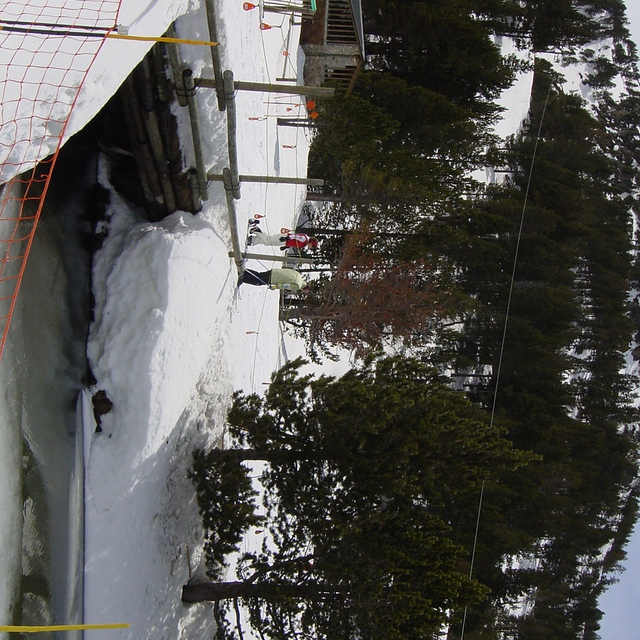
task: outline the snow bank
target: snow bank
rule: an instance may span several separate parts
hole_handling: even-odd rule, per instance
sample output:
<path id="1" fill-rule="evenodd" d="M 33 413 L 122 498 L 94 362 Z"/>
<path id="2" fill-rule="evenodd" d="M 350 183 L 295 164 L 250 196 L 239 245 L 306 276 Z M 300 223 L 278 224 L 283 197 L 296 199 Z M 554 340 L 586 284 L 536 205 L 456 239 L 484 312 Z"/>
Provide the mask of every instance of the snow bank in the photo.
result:
<path id="1" fill-rule="evenodd" d="M 224 435 L 226 413 L 233 389 L 262 392 L 273 371 L 285 362 L 278 318 L 278 292 L 248 285 L 236 290 L 237 270 L 228 252 L 231 247 L 226 201 L 222 184 L 211 183 L 209 199 L 198 216 L 178 212 L 160 223 L 147 223 L 112 191 L 106 239 L 94 263 L 95 316 L 87 349 L 97 382 L 90 392 L 105 391 L 114 408 L 101 418 L 101 431 L 86 430 L 86 515 L 85 619 L 88 623 L 129 622 L 130 629 L 110 632 L 110 638 L 145 639 L 212 637 L 214 627 L 209 605 L 184 606 L 180 600 L 181 588 L 192 572 L 200 570 L 202 533 L 193 487 L 187 476 L 193 448 L 212 445 Z M 305 176 L 308 141 L 301 129 L 278 131 L 272 114 L 286 115 L 286 106 L 269 104 L 282 99 L 248 91 L 237 95 L 238 145 L 241 174 Z M 258 12 L 244 13 L 241 4 L 219 3 L 223 67 L 233 69 L 236 79 L 266 82 L 281 73 L 284 30 L 260 31 Z M 264 216 L 260 225 L 268 233 L 293 225 L 306 194 L 303 186 L 244 183 L 236 209 L 239 229 L 254 212 Z M 209 172 L 227 166 L 225 114 L 218 112 L 213 90 L 197 93 Z M 202 47 L 181 48 L 184 61 L 197 73 L 211 77 L 209 51 Z M 178 34 L 197 38 L 205 21 L 203 7 L 198 7 L 177 21 Z M 187 165 L 191 151 L 186 110 L 174 106 Z M 272 265 L 249 260 L 248 267 L 266 270 Z M 101 640 L 100 630 L 85 632 L 86 640 Z M 100 180 L 110 189 L 106 166 Z"/>
<path id="2" fill-rule="evenodd" d="M 105 104 L 152 46 L 154 42 L 62 36 L 28 35 L 3 31 L 0 35 L 0 90 L 2 97 L 0 108 L 0 182 L 5 182 L 55 152 L 57 148 L 87 124 Z M 113 27 L 117 2 L 105 3 L 96 11 L 95 3 L 82 3 L 9 0 L 0 7 L 0 17 L 6 20 L 21 20 L 25 22 L 87 24 L 106 29 Z M 116 20 L 118 25 L 126 26 L 130 35 L 161 36 L 177 17 L 200 4 L 194 0 L 122 0 Z"/>

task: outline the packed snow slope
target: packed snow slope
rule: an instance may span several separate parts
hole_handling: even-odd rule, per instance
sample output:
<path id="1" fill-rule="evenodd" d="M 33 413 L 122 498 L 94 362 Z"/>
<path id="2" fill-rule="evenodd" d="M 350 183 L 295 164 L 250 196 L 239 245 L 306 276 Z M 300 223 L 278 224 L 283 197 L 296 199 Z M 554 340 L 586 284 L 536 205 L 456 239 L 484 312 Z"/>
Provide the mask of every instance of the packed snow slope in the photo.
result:
<path id="1" fill-rule="evenodd" d="M 86 623 L 127 622 L 130 628 L 110 632 L 110 638 L 144 639 L 201 637 L 212 632 L 213 622 L 209 605 L 184 606 L 180 601 L 181 587 L 200 566 L 201 527 L 192 486 L 187 476 L 193 448 L 212 445 L 224 435 L 225 416 L 233 389 L 259 392 L 285 358 L 278 322 L 278 292 L 256 287 L 236 288 L 237 270 L 228 253 L 231 247 L 227 207 L 222 184 L 211 184 L 210 197 L 199 215 L 178 212 L 159 223 L 149 223 L 111 189 L 108 164 L 105 158 L 100 180 L 112 195 L 105 225 L 107 237 L 94 263 L 95 319 L 91 328 L 88 353 L 97 382 L 91 393 L 104 389 L 114 408 L 101 419 L 101 430 L 94 431 L 88 399 L 85 403 L 86 443 L 86 528 L 85 619 Z M 295 127 L 278 132 L 272 115 L 290 113 L 265 94 L 237 95 L 240 173 L 303 176 L 308 145 L 304 133 Z M 290 22 L 281 16 L 282 28 L 260 31 L 258 12 L 243 12 L 241 3 L 218 3 L 223 67 L 232 70 L 237 79 L 266 82 L 282 74 L 284 64 L 294 74 L 292 56 L 283 55 Z M 272 233 L 293 225 L 305 193 L 300 186 L 246 184 L 236 205 L 240 230 L 254 213 L 262 214 L 261 229 Z M 227 163 L 225 114 L 218 112 L 213 91 L 198 95 L 209 172 L 220 172 Z M 177 20 L 178 35 L 200 37 L 205 21 L 204 8 L 193 3 L 189 12 Z M 213 77 L 207 49 L 182 48 L 183 56 L 197 74 Z M 185 113 L 176 108 L 188 165 L 190 149 Z M 271 265 L 252 261 L 247 266 L 265 270 Z M 88 631 L 87 639 L 104 637 L 100 631 Z M 149 11 L 162 13 L 161 9 L 150 5 Z"/>

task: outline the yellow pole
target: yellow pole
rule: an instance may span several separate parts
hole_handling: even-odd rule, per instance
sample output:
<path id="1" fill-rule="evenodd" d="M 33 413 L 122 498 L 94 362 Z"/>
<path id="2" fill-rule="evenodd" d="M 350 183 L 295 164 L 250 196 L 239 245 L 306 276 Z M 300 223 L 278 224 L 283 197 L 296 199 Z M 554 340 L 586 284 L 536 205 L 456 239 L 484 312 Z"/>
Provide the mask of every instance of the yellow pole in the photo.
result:
<path id="1" fill-rule="evenodd" d="M 112 32 L 105 34 L 105 38 L 116 39 L 123 39 L 141 41 L 145 41 L 162 42 L 182 44 L 193 45 L 218 46 L 220 42 L 193 40 L 178 38 L 154 36 L 139 36 Z"/>
<path id="2" fill-rule="evenodd" d="M 159 36 L 138 36 L 125 33 L 112 32 L 102 33 L 99 31 L 90 31 L 72 30 L 75 28 L 70 26 L 68 30 L 56 31 L 54 26 L 44 26 L 33 23 L 25 26 L 5 25 L 0 23 L 0 31 L 39 35 L 88 37 L 130 40 L 136 41 L 163 42 L 191 45 L 218 46 L 220 42 L 187 39 Z M 88 27 L 78 27 L 78 29 L 91 29 Z"/>
<path id="3" fill-rule="evenodd" d="M 127 628 L 131 625 L 127 623 L 112 623 L 110 624 L 89 624 L 67 625 L 32 626 L 22 626 L 18 625 L 0 626 L 0 632 L 35 633 L 41 632 L 62 631 L 87 630 L 100 629 L 108 629 Z"/>

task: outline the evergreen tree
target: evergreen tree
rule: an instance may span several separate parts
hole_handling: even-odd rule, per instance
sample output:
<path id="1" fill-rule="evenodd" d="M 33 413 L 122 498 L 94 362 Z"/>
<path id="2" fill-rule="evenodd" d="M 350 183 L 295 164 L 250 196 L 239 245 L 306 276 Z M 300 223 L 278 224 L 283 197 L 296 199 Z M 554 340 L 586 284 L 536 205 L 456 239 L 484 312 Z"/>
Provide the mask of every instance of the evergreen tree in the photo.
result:
<path id="1" fill-rule="evenodd" d="M 505 469 L 485 481 L 474 577 L 491 588 L 491 597 L 470 607 L 466 628 L 468 637 L 596 637 L 599 617 L 596 601 L 620 558 L 628 520 L 618 525 L 618 513 L 635 514 L 638 505 L 633 486 L 638 460 L 634 380 L 625 374 L 625 359 L 635 328 L 627 317 L 630 288 L 638 279 L 630 221 L 638 211 L 639 116 L 637 52 L 626 27 L 622 0 L 563 0 L 420 2 L 416 0 L 372 0 L 363 8 L 368 45 L 368 70 L 354 89 L 352 106 L 326 104 L 327 130 L 319 131 L 311 149 L 312 167 L 323 177 L 322 166 L 331 167 L 331 188 L 342 201 L 324 209 L 314 222 L 371 234 L 362 246 L 371 262 L 390 270 L 401 263 L 428 264 L 431 299 L 407 312 L 397 324 L 385 317 L 387 344 L 396 344 L 401 334 L 413 348 L 431 340 L 439 346 L 425 350 L 425 357 L 455 369 L 456 380 L 472 381 L 468 395 L 508 426 L 507 436 L 517 449 L 534 451 L 540 457 L 517 474 Z M 530 116 L 521 134 L 496 148 L 486 129 L 496 112 L 492 99 L 511 80 L 511 61 L 496 58 L 490 33 L 514 36 L 522 47 L 558 52 L 563 59 L 589 62 L 585 81 L 592 84 L 595 107 L 563 89 L 563 78 L 541 59 L 536 62 Z M 451 541 L 467 549 L 471 545 L 478 495 L 473 491 L 460 491 L 440 503 L 438 514 L 450 527 Z M 502 185 L 482 189 L 467 176 L 490 155 L 509 176 Z M 522 619 L 511 618 L 505 605 L 527 594 L 534 603 L 533 613 Z M 357 113 L 363 113 L 362 132 L 383 123 L 364 156 L 361 152 L 370 140 L 357 140 Z M 349 250 L 340 234 L 324 243 L 332 261 Z M 612 39 L 612 60 L 596 56 L 591 43 L 604 36 Z M 537 569 L 505 568 L 506 559 L 536 559 Z M 618 97 L 610 89 L 619 75 L 625 91 Z M 359 328 L 352 335 L 352 345 L 371 334 Z M 386 298 L 369 298 L 376 306 L 397 299 L 389 291 Z M 603 561 L 601 549 L 613 540 L 615 551 Z M 334 122 L 341 136 L 331 142 L 328 133 Z M 344 334 L 324 334 L 324 345 Z M 352 135 L 354 152 L 340 141 Z M 452 619 L 451 638 L 461 629 Z M 345 286 L 341 301 L 352 294 Z M 412 325 L 415 333 L 397 330 Z"/>
<path id="2" fill-rule="evenodd" d="M 446 522 L 447 507 L 457 495 L 476 494 L 480 484 L 506 470 L 514 470 L 531 458 L 512 448 L 501 430 L 460 394 L 443 387 L 432 369 L 412 360 L 396 357 L 368 361 L 339 379 L 298 375 L 300 360 L 288 364 L 275 374 L 264 398 L 236 393 L 228 418 L 232 432 L 244 449 L 208 453 L 204 458 L 210 466 L 261 457 L 268 464 L 262 477 L 267 511 L 266 521 L 273 544 L 258 554 L 248 554 L 241 563 L 239 582 L 184 586 L 183 599 L 188 602 L 242 597 L 249 603 L 254 628 L 268 637 L 287 637 L 299 632 L 322 638 L 430 638 L 451 613 L 486 596 L 486 590 L 468 577 L 468 552 L 453 540 L 454 533 Z"/>

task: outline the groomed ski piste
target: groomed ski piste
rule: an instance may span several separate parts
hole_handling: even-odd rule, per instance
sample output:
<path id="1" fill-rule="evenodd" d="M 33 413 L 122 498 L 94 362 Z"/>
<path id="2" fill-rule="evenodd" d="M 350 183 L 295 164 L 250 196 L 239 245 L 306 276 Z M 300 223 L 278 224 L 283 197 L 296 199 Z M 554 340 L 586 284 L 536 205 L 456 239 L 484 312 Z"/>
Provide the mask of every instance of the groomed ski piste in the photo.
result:
<path id="1" fill-rule="evenodd" d="M 112 190 L 107 157 L 101 160 L 100 183 L 112 193 L 105 230 L 108 236 L 94 263 L 95 320 L 90 331 L 88 354 L 97 385 L 87 390 L 79 405 L 84 425 L 84 622 L 89 624 L 128 623 L 128 629 L 85 632 L 85 638 L 171 638 L 212 637 L 215 626 L 208 605 L 185 607 L 180 599 L 182 585 L 200 568 L 202 533 L 193 487 L 187 476 L 193 448 L 213 446 L 224 434 L 226 411 L 234 388 L 261 392 L 271 373 L 287 358 L 278 321 L 279 292 L 249 286 L 237 291 L 237 267 L 228 255 L 231 245 L 227 205 L 222 184 L 211 185 L 209 199 L 198 216 L 179 212 L 153 225 Z M 270 30 L 259 29 L 259 12 L 244 12 L 242 2 L 216 3 L 223 68 L 232 70 L 237 80 L 269 82 L 284 74 L 296 78 L 301 60 L 296 56 L 298 33 L 286 16 L 275 16 Z M 242 174 L 304 176 L 309 141 L 302 128 L 277 128 L 274 116 L 288 114 L 282 97 L 249 92 L 237 95 L 238 154 Z M 105 42 L 76 101 L 67 134 L 80 130 L 103 106 L 153 43 Z M 203 3 L 182 0 L 124 0 L 118 20 L 136 35 L 161 35 L 175 19 L 178 34 L 193 39 L 208 39 Z M 271 233 L 293 225 L 306 193 L 304 186 L 245 184 L 236 207 L 239 224 L 260 213 L 262 229 Z M 214 91 L 199 90 L 198 98 L 207 171 L 220 173 L 227 164 L 226 113 L 219 113 Z M 209 48 L 181 46 L 181 56 L 198 76 L 213 77 Z M 102 389 L 114 405 L 96 433 L 89 397 Z M 187 112 L 175 107 L 186 161 L 191 153 Z M 248 266 L 263 270 L 271 265 L 252 262 Z"/>
<path id="2" fill-rule="evenodd" d="M 223 437 L 226 413 L 233 389 L 262 392 L 272 373 L 287 357 L 278 320 L 279 293 L 256 287 L 236 288 L 238 272 L 228 253 L 231 247 L 228 213 L 222 184 L 210 185 L 210 197 L 199 216 L 177 212 L 156 225 L 140 221 L 140 216 L 112 191 L 107 241 L 94 262 L 96 311 L 89 342 L 89 358 L 97 382 L 92 392 L 103 388 L 115 407 L 102 418 L 101 433 L 86 428 L 86 471 L 85 622 L 128 622 L 130 627 L 109 636 L 136 639 L 210 637 L 215 629 L 210 604 L 187 607 L 181 601 L 181 587 L 193 573 L 201 572 L 202 531 L 193 489 L 187 475 L 194 448 L 211 446 Z M 303 129 L 276 127 L 274 115 L 286 112 L 264 93 L 237 94 L 238 152 L 241 174 L 305 176 L 308 143 Z M 241 2 L 217 3 L 223 69 L 231 69 L 238 80 L 272 82 L 288 63 L 287 73 L 297 75 L 298 57 L 284 55 L 289 26 L 288 16 L 275 17 L 281 28 L 259 29 L 259 12 L 244 12 Z M 302 186 L 242 184 L 242 198 L 236 202 L 236 215 L 241 235 L 248 219 L 260 213 L 262 230 L 273 233 L 293 225 L 306 193 Z M 226 113 L 219 113 L 214 91 L 198 93 L 205 156 L 210 162 L 209 171 L 220 173 L 227 164 Z M 201 26 L 206 23 L 201 5 L 160 7 L 150 2 L 148 12 L 170 17 L 188 9 L 175 23 L 179 36 L 202 39 Z M 181 55 L 197 76 L 213 77 L 207 48 L 181 46 Z M 178 111 L 184 154 L 190 154 L 189 129 L 185 111 Z M 109 168 L 105 162 L 100 181 L 109 189 Z M 266 271 L 271 265 L 248 261 L 247 266 Z M 98 630 L 84 633 L 87 639 L 103 637 Z"/>

